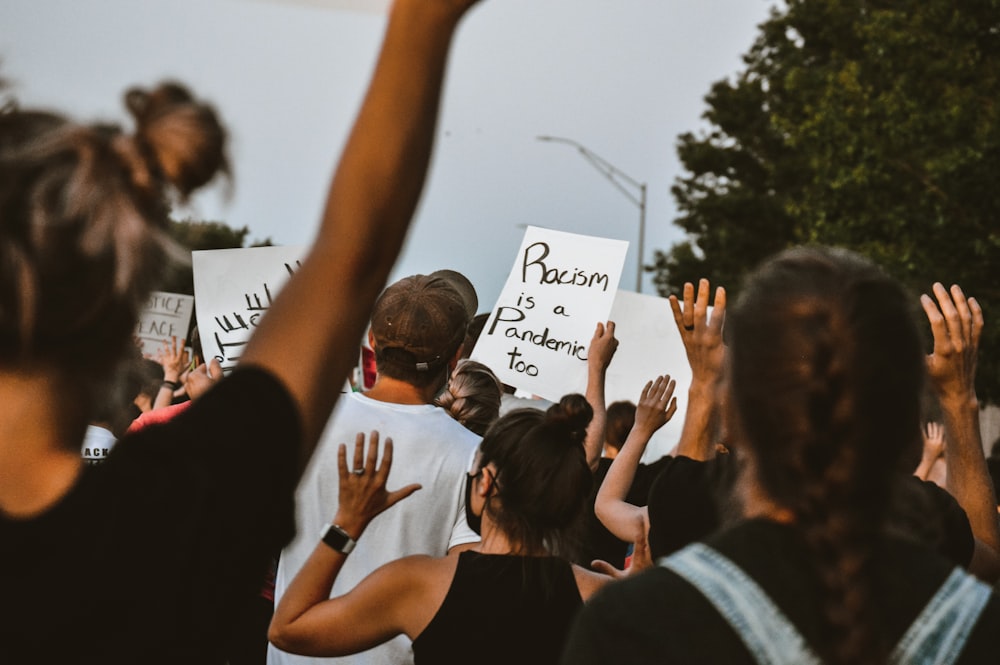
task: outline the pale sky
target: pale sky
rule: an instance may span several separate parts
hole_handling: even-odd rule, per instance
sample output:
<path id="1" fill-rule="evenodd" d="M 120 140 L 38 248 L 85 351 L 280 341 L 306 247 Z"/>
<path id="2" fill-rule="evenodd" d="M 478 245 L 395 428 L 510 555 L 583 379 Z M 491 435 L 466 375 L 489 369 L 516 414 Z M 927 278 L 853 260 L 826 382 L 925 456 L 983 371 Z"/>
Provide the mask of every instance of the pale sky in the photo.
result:
<path id="1" fill-rule="evenodd" d="M 672 223 L 676 210 L 669 189 L 681 171 L 675 148 L 677 134 L 702 127 L 703 97 L 713 81 L 735 74 L 773 0 L 486 0 L 465 18 L 456 42 L 447 81 L 435 155 L 422 204 L 393 278 L 448 267 L 467 274 L 480 291 L 481 312 L 493 307 L 527 224 L 630 241 L 621 288 L 635 288 L 639 209 L 569 146 L 535 140 L 539 134 L 574 139 L 648 187 L 645 261 L 683 236 Z M 365 88 L 384 28 L 383 0 L 5 0 L 0 3 L 0 70 L 24 105 L 51 106 L 85 120 L 126 120 L 120 97 L 126 87 L 176 77 L 216 104 L 231 131 L 236 179 L 234 197 L 225 204 L 217 190 L 196 199 L 193 215 L 250 227 L 250 240 L 271 237 L 276 244 L 307 244 L 314 234 L 329 178 Z"/>

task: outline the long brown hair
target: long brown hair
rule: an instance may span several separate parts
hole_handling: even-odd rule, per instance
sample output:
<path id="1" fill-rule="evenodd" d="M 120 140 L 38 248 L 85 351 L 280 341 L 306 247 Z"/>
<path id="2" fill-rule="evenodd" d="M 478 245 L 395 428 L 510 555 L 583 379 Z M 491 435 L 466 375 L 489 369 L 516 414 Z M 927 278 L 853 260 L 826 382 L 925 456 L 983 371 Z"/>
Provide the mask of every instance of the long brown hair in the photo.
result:
<path id="1" fill-rule="evenodd" d="M 732 395 L 743 440 L 754 457 L 757 480 L 771 498 L 793 513 L 794 521 L 812 555 L 816 575 L 825 596 L 824 614 L 830 629 L 827 643 L 815 646 L 827 663 L 878 663 L 887 651 L 877 632 L 872 600 L 872 554 L 888 505 L 891 482 L 901 459 L 920 439 L 920 400 L 924 371 L 922 346 L 906 291 L 867 260 L 845 251 L 822 248 L 799 248 L 777 255 L 750 277 L 737 303 L 727 315 Z"/>

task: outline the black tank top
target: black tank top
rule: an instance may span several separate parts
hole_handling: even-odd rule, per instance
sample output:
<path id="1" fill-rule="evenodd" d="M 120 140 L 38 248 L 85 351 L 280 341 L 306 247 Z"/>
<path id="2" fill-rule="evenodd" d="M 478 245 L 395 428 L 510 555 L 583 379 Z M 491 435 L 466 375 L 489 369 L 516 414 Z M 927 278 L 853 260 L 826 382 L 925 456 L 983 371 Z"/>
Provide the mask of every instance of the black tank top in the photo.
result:
<path id="1" fill-rule="evenodd" d="M 539 665 L 553 665 L 558 662 L 571 622 L 583 603 L 570 563 L 555 557 L 526 557 L 511 555 L 489 555 L 467 551 L 460 553 L 455 575 L 442 605 L 428 626 L 413 642 L 415 665 L 437 665 L 455 663 Z"/>

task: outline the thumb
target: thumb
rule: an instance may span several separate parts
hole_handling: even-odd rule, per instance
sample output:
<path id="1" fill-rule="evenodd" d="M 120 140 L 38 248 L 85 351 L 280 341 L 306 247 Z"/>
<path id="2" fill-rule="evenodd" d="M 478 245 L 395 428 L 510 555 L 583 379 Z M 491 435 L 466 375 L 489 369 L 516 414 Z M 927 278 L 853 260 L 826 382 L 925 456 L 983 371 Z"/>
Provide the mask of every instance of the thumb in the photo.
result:
<path id="1" fill-rule="evenodd" d="M 388 493 L 386 503 L 386 508 L 391 506 L 408 497 L 417 491 L 423 488 L 421 484 L 412 484 Z"/>
<path id="2" fill-rule="evenodd" d="M 597 572 L 611 577 L 619 580 L 623 575 L 624 571 L 617 569 L 611 564 L 602 560 L 593 560 L 591 563 L 591 568 Z"/>

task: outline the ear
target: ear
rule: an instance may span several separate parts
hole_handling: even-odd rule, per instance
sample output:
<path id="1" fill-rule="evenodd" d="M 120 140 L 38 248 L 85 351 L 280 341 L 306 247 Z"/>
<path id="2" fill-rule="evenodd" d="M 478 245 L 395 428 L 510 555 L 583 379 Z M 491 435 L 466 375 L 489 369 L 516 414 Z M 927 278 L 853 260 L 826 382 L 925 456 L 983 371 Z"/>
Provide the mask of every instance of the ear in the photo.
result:
<path id="1" fill-rule="evenodd" d="M 489 497 L 495 493 L 496 485 L 496 477 L 497 471 L 492 462 L 483 467 L 481 475 L 479 477 L 478 490 L 478 494 L 485 499 Z"/>
<path id="2" fill-rule="evenodd" d="M 367 336 L 368 342 L 369 347 L 374 351 L 376 347 L 375 340 L 373 333 L 371 328 L 369 327 Z"/>
<path id="3" fill-rule="evenodd" d="M 464 343 L 460 344 L 453 357 L 449 360 L 448 367 L 449 371 L 448 372 L 449 376 L 453 373 L 456 368 L 459 361 L 463 358 Z"/>

